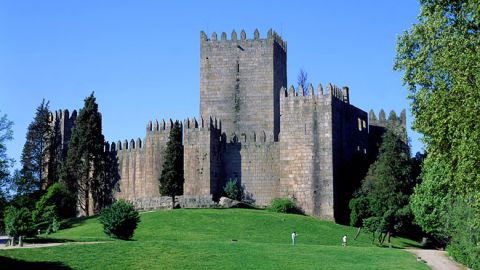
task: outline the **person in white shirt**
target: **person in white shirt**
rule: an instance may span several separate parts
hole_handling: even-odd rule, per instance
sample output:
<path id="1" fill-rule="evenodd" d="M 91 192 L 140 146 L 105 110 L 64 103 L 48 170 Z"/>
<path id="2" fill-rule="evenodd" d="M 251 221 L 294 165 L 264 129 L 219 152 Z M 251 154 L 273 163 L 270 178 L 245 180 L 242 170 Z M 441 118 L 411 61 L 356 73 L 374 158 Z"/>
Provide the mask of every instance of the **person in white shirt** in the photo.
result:
<path id="1" fill-rule="evenodd" d="M 295 241 L 297 236 L 297 233 L 295 231 L 291 234 L 292 244 L 293 245 L 295 245 Z"/>
<path id="2" fill-rule="evenodd" d="M 342 246 L 347 246 L 347 237 L 345 234 L 342 238 Z"/>

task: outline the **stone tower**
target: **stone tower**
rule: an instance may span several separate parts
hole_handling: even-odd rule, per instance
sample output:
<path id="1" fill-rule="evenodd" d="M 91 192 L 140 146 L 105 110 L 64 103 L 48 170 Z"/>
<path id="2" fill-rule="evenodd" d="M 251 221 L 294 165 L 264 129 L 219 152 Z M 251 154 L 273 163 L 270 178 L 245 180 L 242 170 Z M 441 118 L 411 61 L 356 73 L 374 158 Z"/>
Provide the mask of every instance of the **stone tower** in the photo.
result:
<path id="1" fill-rule="evenodd" d="M 258 30 L 255 30 L 253 39 L 247 39 L 245 33 L 242 29 L 239 38 L 234 30 L 231 34 L 231 38 L 227 40 L 226 34 L 222 32 L 220 40 L 214 31 L 209 40 L 202 30 L 200 37 L 200 116 L 205 117 L 214 116 L 221 120 L 222 131 L 228 136 L 234 133 L 239 134 L 244 131 L 263 130 L 270 136 L 277 140 L 280 129 L 280 107 L 279 103 L 281 87 L 286 87 L 287 82 L 286 61 L 286 44 L 276 33 L 269 30 L 266 38 L 260 38 Z"/>

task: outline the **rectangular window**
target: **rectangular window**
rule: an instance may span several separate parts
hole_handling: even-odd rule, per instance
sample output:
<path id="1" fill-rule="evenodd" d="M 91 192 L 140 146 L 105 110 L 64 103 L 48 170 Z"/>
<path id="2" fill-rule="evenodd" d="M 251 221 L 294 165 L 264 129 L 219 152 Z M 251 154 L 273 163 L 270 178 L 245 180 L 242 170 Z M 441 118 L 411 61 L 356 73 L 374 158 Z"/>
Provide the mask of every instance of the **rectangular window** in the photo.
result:
<path id="1" fill-rule="evenodd" d="M 361 131 L 362 131 L 362 121 L 359 117 L 358 119 L 358 130 Z"/>

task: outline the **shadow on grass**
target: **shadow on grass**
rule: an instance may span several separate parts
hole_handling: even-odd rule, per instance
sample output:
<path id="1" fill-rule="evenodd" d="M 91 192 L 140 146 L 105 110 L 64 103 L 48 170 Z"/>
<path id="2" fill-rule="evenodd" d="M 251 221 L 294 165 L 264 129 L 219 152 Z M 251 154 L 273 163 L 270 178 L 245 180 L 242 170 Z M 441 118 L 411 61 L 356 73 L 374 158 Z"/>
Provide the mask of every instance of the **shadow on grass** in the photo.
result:
<path id="1" fill-rule="evenodd" d="M 65 270 L 71 269 L 73 268 L 67 266 L 61 262 L 30 262 L 17 259 L 0 256 L 0 264 L 3 270 L 4 269 L 51 269 L 58 270 L 56 269 Z"/>
<path id="2" fill-rule="evenodd" d="M 98 217 L 96 214 L 95 216 L 85 217 L 71 218 L 66 220 L 61 223 L 61 229 L 71 228 L 80 226 L 86 223 L 86 221 L 97 218 Z"/>

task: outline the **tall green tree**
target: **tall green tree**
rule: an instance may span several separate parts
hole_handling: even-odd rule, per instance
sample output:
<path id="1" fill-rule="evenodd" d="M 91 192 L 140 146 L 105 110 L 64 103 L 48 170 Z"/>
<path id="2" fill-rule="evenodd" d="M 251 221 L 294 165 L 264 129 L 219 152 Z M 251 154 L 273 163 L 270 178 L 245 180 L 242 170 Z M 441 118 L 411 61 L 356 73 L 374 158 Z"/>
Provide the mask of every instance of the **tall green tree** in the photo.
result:
<path id="1" fill-rule="evenodd" d="M 39 190 L 46 182 L 46 175 L 44 172 L 47 167 L 49 150 L 48 149 L 52 131 L 50 124 L 50 119 L 49 102 L 42 99 L 42 103 L 37 107 L 35 117 L 28 127 L 26 138 L 21 157 L 21 163 L 22 167 L 21 171 L 21 175 L 16 184 L 18 193 L 23 194 L 29 194 Z"/>
<path id="2" fill-rule="evenodd" d="M 75 123 L 68 148 L 67 157 L 62 178 L 66 185 L 73 194 L 76 194 L 77 200 L 77 214 L 81 216 L 89 216 L 97 212 L 102 207 L 97 204 L 97 194 L 101 185 L 101 179 L 104 156 L 104 138 L 102 131 L 101 115 L 98 110 L 98 105 L 93 93 L 85 99 L 84 106 L 80 111 Z"/>
<path id="3" fill-rule="evenodd" d="M 403 33 L 398 40 L 395 68 L 404 72 L 403 82 L 408 86 L 410 94 L 412 113 L 415 118 L 413 127 L 422 134 L 430 157 L 434 159 L 440 159 L 450 173 L 446 176 L 455 192 L 464 194 L 475 191 L 480 198 L 480 148 L 480 121 L 478 121 L 478 113 L 480 105 L 480 4 L 475 0 L 465 1 L 423 0 L 418 21 L 410 30 Z"/>
<path id="4" fill-rule="evenodd" d="M 426 231 L 450 242 L 456 242 L 455 238 L 460 236 L 447 228 L 449 222 L 443 222 L 455 208 L 453 198 L 461 197 L 466 199 L 477 217 L 471 219 L 471 226 L 477 230 L 480 226 L 480 132 L 480 123 L 478 115 L 480 108 L 480 4 L 477 0 L 450 1 L 446 0 L 422 0 L 418 22 L 400 36 L 397 42 L 397 54 L 394 68 L 404 72 L 403 81 L 408 87 L 412 113 L 415 119 L 413 125 L 414 129 L 423 134 L 423 139 L 428 154 L 422 166 L 422 182 L 416 189 L 411 201 L 416 222 Z M 478 246 L 478 242 L 471 240 L 471 245 Z"/>
<path id="5" fill-rule="evenodd" d="M 361 187 L 355 194 L 350 203 L 351 213 L 351 225 L 364 227 L 373 233 L 378 232 L 385 237 L 379 238 L 381 244 L 386 237 L 403 230 L 411 221 L 411 216 L 409 206 L 409 197 L 412 191 L 413 185 L 411 179 L 411 166 L 409 158 L 409 147 L 401 137 L 395 132 L 393 128 L 388 128 L 384 134 L 377 160 L 371 165 L 367 174 L 362 183 Z"/>
<path id="6" fill-rule="evenodd" d="M 13 132 L 12 130 L 13 122 L 8 119 L 6 114 L 1 115 L 0 113 L 0 231 L 3 231 L 3 212 L 7 202 L 6 198 L 8 194 L 7 193 L 10 188 L 11 177 L 9 177 L 9 170 L 13 164 L 13 159 L 8 157 L 7 152 L 6 154 L 7 149 L 6 142 L 13 139 Z"/>
<path id="7" fill-rule="evenodd" d="M 13 164 L 13 159 L 8 157 L 6 152 L 7 148 L 6 143 L 13 139 L 13 132 L 12 130 L 13 122 L 8 119 L 6 114 L 0 116 L 0 197 L 3 197 L 3 192 L 8 183 L 9 177 L 9 169 Z"/>
<path id="8" fill-rule="evenodd" d="M 165 158 L 160 178 L 159 179 L 159 190 L 162 195 L 169 196 L 172 198 L 172 209 L 174 208 L 175 202 L 175 196 L 183 194 L 184 173 L 183 168 L 183 156 L 182 133 L 182 129 L 181 125 L 179 121 L 175 121 L 169 135 L 169 140 L 166 147 Z"/>

